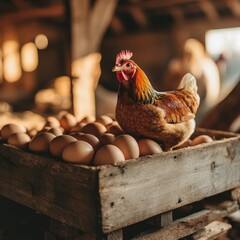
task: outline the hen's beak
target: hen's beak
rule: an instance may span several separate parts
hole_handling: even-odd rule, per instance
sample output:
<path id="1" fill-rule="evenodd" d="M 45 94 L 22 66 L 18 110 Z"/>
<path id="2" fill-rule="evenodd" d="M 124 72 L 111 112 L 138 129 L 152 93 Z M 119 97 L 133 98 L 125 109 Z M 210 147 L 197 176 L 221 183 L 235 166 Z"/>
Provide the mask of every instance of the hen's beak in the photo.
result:
<path id="1" fill-rule="evenodd" d="M 112 72 L 118 72 L 122 70 L 122 68 L 118 66 L 114 66 L 112 69 Z"/>

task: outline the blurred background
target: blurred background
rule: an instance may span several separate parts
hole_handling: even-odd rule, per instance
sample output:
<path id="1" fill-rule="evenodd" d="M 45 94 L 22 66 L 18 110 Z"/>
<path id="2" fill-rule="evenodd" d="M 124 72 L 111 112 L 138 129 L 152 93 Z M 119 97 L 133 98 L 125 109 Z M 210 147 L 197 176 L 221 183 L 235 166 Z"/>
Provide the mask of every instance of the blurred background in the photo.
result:
<path id="1" fill-rule="evenodd" d="M 196 77 L 201 98 L 201 104 L 196 118 L 197 126 L 240 133 L 240 0 L 105 0 L 0 0 L 0 127 L 10 122 L 17 121 L 23 122 L 29 129 L 40 128 L 46 116 L 57 115 L 63 111 L 68 111 L 74 114 L 78 119 L 105 114 L 114 114 L 117 98 L 118 82 L 112 68 L 115 64 L 115 57 L 119 51 L 127 49 L 133 51 L 133 58 L 148 76 L 154 88 L 160 91 L 175 90 L 185 73 L 190 72 Z M 35 220 L 35 213 L 26 208 L 21 209 L 12 202 L 8 202 L 1 198 L 1 215 L 6 217 L 0 220 L 0 225 L 6 227 L 9 238 L 5 238 L 2 229 L 0 229 L 0 239 L 43 239 L 39 232 L 43 232 L 41 228 L 47 228 L 46 218 Z M 231 239 L 239 239 L 239 228 L 240 218 L 238 213 L 236 225 L 233 229 Z"/>
<path id="2" fill-rule="evenodd" d="M 97 0 L 1 0 L 0 6 L 0 110 L 3 124 L 9 115 L 12 118 L 16 112 L 27 119 L 34 117 L 33 113 L 41 115 L 57 114 L 60 110 L 68 110 L 79 118 L 90 115 L 98 115 L 106 113 L 114 113 L 117 95 L 118 82 L 111 70 L 115 63 L 115 56 L 121 49 L 130 49 L 134 54 L 133 58 L 146 73 L 154 86 L 158 91 L 174 90 L 185 73 L 190 72 L 197 78 L 201 100 L 201 105 L 197 117 L 197 122 L 199 126 L 235 131 L 239 131 L 239 82 L 240 70 L 239 66 L 240 54 L 240 0 L 204 0 L 200 1 L 180 0 L 159 1 L 155 0 Z"/>

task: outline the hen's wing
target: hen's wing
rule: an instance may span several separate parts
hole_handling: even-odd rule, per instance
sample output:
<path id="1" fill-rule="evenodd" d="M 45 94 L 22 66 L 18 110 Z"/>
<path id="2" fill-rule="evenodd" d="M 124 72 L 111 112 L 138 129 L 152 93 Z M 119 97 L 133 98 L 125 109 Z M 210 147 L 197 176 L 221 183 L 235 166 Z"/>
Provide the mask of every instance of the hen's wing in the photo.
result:
<path id="1" fill-rule="evenodd" d="M 162 92 L 157 93 L 157 97 L 155 99 L 154 105 L 164 110 L 165 114 L 165 118 L 168 123 L 178 123 L 187 121 L 195 117 L 195 114 L 197 110 L 199 103 L 199 98 L 197 94 L 198 93 L 193 92 L 183 89 L 179 89 L 179 90 L 168 92 Z"/>

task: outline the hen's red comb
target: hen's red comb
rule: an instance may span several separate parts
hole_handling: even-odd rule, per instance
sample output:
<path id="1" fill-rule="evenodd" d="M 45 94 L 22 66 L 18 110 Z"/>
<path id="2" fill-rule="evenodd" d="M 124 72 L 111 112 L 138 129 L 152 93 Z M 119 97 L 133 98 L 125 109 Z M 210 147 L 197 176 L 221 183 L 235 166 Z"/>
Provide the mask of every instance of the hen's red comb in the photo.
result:
<path id="1" fill-rule="evenodd" d="M 131 51 L 127 50 L 124 51 L 123 49 L 116 57 L 116 61 L 115 64 L 118 65 L 119 65 L 122 60 L 127 60 L 132 59 L 130 58 L 134 55 L 133 54 Z"/>

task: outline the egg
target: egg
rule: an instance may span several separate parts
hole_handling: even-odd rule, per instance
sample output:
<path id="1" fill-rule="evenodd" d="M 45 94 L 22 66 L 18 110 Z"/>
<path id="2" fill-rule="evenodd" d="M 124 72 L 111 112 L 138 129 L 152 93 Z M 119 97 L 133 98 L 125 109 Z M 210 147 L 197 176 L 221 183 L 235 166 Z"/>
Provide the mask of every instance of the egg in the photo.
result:
<path id="1" fill-rule="evenodd" d="M 60 157 L 62 154 L 63 148 L 68 144 L 72 142 L 77 141 L 77 139 L 72 136 L 68 135 L 61 135 L 56 137 L 50 142 L 49 149 L 51 154 L 56 157 Z"/>
<path id="2" fill-rule="evenodd" d="M 9 144 L 19 148 L 26 148 L 31 139 L 31 137 L 26 133 L 16 133 L 14 134 L 13 134 L 9 137 L 7 141 L 8 143 Z"/>
<path id="3" fill-rule="evenodd" d="M 60 126 L 64 128 L 67 132 L 68 131 L 77 124 L 77 120 L 76 120 L 75 116 L 69 113 L 66 113 L 62 115 L 59 120 L 60 124 Z"/>
<path id="4" fill-rule="evenodd" d="M 175 150 L 188 147 L 191 146 L 192 142 L 192 140 L 190 139 L 188 139 L 180 145 L 174 148 Z"/>
<path id="5" fill-rule="evenodd" d="M 112 118 L 108 117 L 110 116 L 104 115 L 99 116 L 96 120 L 96 122 L 98 122 L 104 125 L 105 126 L 106 126 L 112 123 L 113 122 Z"/>
<path id="6" fill-rule="evenodd" d="M 161 153 L 163 151 L 159 144 L 156 142 L 150 139 L 142 139 L 138 141 L 138 144 L 140 152 L 140 156 L 153 155 L 151 154 Z"/>
<path id="7" fill-rule="evenodd" d="M 111 133 L 106 133 L 104 134 L 99 137 L 99 140 L 102 146 L 103 145 L 111 144 L 115 138 L 115 135 Z"/>
<path id="8" fill-rule="evenodd" d="M 96 136 L 97 137 L 98 137 L 105 133 L 106 131 L 106 127 L 100 123 L 96 122 L 92 122 L 94 123 L 90 123 L 84 126 L 82 130 L 83 133 L 88 133 Z"/>
<path id="9" fill-rule="evenodd" d="M 1 132 L 1 137 L 6 140 L 13 134 L 18 133 L 26 133 L 27 130 L 25 126 L 19 124 L 9 123 L 11 124 L 7 124 L 2 127 Z"/>
<path id="10" fill-rule="evenodd" d="M 88 143 L 93 147 L 94 151 L 95 151 L 100 147 L 100 143 L 98 138 L 95 136 L 91 134 L 80 134 L 76 133 L 78 134 L 72 134 L 72 136 L 76 138 L 78 140 L 84 141 Z"/>
<path id="11" fill-rule="evenodd" d="M 86 124 L 87 123 L 82 123 L 80 122 L 78 123 L 73 127 L 70 129 L 71 134 L 73 132 L 81 132 L 83 128 Z"/>
<path id="12" fill-rule="evenodd" d="M 43 126 L 54 128 L 60 127 L 60 123 L 58 119 L 56 117 L 50 116 L 48 117 L 47 117 L 45 121 L 45 125 Z"/>
<path id="13" fill-rule="evenodd" d="M 63 129 L 59 127 L 54 127 L 52 128 L 51 128 L 47 131 L 50 133 L 54 134 L 56 136 L 64 135 L 63 134 L 64 129 Z"/>
<path id="14" fill-rule="evenodd" d="M 85 124 L 91 123 L 95 121 L 95 117 L 93 116 L 87 116 L 83 118 L 80 120 L 80 123 L 87 123 Z"/>
<path id="15" fill-rule="evenodd" d="M 124 154 L 122 152 L 119 148 L 114 145 L 109 144 L 102 147 L 96 152 L 93 162 L 94 165 L 100 165 L 111 164 L 115 164 L 119 162 L 124 162 L 125 160 Z"/>
<path id="16" fill-rule="evenodd" d="M 107 132 L 110 133 L 114 134 L 116 136 L 123 134 L 124 134 L 123 130 L 122 130 L 117 121 L 113 121 L 112 124 L 108 125 L 107 128 Z"/>
<path id="17" fill-rule="evenodd" d="M 56 137 L 54 134 L 47 132 L 42 132 L 37 135 L 29 142 L 28 146 L 29 150 L 36 152 L 48 152 L 49 150 L 49 145 L 52 140 L 52 139 Z"/>
<path id="18" fill-rule="evenodd" d="M 123 153 L 126 160 L 130 159 L 134 159 L 139 157 L 139 147 L 137 141 L 131 136 L 127 134 L 122 134 L 124 135 L 118 135 L 120 136 L 116 137 L 112 143 L 114 145 L 118 147 Z"/>
<path id="19" fill-rule="evenodd" d="M 62 159 L 67 162 L 75 163 L 79 163 L 85 165 L 87 165 L 91 163 L 94 154 L 94 150 L 92 146 L 88 143 L 84 141 L 76 141 L 68 144 L 64 147 L 62 154 Z"/>
<path id="20" fill-rule="evenodd" d="M 28 135 L 32 138 L 37 135 L 38 132 L 37 129 L 32 129 L 28 131 Z"/>
<path id="21" fill-rule="evenodd" d="M 191 143 L 191 146 L 194 146 L 199 144 L 213 142 L 213 140 L 210 136 L 206 135 L 199 135 L 199 136 L 193 139 Z"/>

